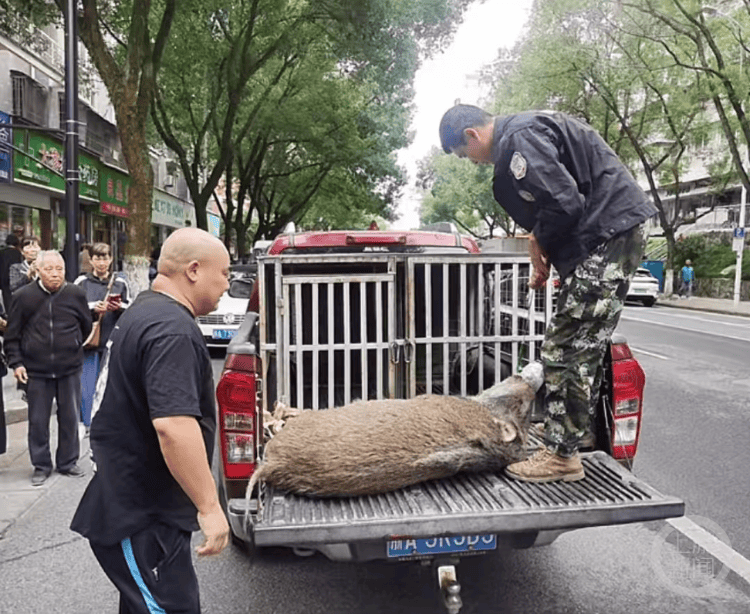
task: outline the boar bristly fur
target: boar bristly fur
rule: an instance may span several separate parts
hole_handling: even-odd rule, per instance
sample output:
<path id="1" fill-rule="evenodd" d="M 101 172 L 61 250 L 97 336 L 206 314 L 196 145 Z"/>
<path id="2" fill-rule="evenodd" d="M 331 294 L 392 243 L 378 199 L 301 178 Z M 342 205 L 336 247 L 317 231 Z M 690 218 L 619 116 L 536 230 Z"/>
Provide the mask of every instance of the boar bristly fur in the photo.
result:
<path id="1" fill-rule="evenodd" d="M 530 411 L 536 392 L 535 383 L 515 374 L 473 399 L 438 395 L 422 395 L 411 399 L 362 401 L 338 408 L 303 412 L 288 421 L 266 446 L 264 461 L 254 475 L 248 487 L 248 498 L 257 480 L 262 480 L 276 488 L 300 494 L 319 496 L 348 496 L 382 493 L 424 481 L 451 476 L 461 471 L 493 471 L 525 458 Z"/>

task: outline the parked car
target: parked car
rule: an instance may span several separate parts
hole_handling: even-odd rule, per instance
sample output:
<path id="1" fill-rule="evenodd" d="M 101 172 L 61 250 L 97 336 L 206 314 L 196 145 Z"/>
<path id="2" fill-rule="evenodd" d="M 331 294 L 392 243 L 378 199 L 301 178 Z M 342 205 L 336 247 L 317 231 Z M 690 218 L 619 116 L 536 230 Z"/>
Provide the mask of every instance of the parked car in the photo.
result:
<path id="1" fill-rule="evenodd" d="M 230 274 L 231 278 L 229 290 L 222 295 L 217 309 L 207 315 L 196 318 L 207 345 L 226 346 L 235 335 L 244 320 L 248 310 L 248 305 L 255 281 L 257 269 L 255 264 L 244 264 L 231 267 Z"/>
<path id="2" fill-rule="evenodd" d="M 639 267 L 636 271 L 629 288 L 626 300 L 631 301 L 638 301 L 647 307 L 653 306 L 657 301 L 659 290 L 659 281 L 647 268 Z"/>

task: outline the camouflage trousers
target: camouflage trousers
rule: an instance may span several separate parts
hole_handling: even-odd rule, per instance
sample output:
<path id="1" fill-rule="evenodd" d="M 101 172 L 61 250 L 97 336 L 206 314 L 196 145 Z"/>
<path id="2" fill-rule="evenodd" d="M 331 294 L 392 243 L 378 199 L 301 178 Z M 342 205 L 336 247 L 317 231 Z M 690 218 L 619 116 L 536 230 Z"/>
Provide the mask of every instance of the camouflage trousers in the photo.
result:
<path id="1" fill-rule="evenodd" d="M 631 279 L 641 260 L 645 245 L 643 227 L 640 225 L 613 238 L 596 248 L 561 284 L 555 313 L 546 331 L 541 353 L 546 385 L 545 408 L 545 442 L 549 449 L 562 456 L 571 456 L 576 453 L 581 440 L 589 431 L 591 420 L 597 405 L 602 377 L 603 358 L 612 334 L 618 323 Z"/>

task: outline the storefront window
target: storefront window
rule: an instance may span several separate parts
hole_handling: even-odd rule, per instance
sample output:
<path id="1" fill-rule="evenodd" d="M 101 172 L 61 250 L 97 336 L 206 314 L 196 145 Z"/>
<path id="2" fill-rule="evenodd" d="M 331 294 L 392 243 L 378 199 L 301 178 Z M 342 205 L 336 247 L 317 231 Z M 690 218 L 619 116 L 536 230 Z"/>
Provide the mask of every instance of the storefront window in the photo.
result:
<path id="1" fill-rule="evenodd" d="M 32 235 L 37 237 L 41 237 L 42 231 L 39 210 L 8 204 L 0 204 L 0 241 L 4 244 L 8 233 L 15 232 L 20 238 Z"/>
<path id="2" fill-rule="evenodd" d="M 161 236 L 160 227 L 153 225 L 151 227 L 151 241 L 150 239 L 151 249 L 153 250 L 160 246 L 162 241 Z"/>
<path id="3" fill-rule="evenodd" d="M 92 214 L 91 218 L 92 228 L 92 243 L 101 242 L 105 243 L 111 247 L 112 247 L 112 235 L 110 217 L 96 214 Z"/>
<path id="4" fill-rule="evenodd" d="M 6 237 L 11 231 L 9 220 L 9 211 L 7 206 L 3 205 L 0 208 L 0 241 L 4 246 Z"/>

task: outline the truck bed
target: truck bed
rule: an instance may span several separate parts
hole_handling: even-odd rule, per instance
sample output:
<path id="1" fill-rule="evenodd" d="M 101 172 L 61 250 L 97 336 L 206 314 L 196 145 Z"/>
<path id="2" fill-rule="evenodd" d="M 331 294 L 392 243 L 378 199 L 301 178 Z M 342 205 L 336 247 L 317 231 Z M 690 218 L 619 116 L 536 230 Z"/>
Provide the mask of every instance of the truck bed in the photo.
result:
<path id="1" fill-rule="evenodd" d="M 475 533 L 527 533 L 541 530 L 550 531 L 653 520 L 684 515 L 684 503 L 678 499 L 663 495 L 624 469 L 603 451 L 582 454 L 586 475 L 583 481 L 568 483 L 561 482 L 541 484 L 515 481 L 500 473 L 462 474 L 450 478 L 427 482 L 376 496 L 317 499 L 266 489 L 262 508 L 253 527 L 256 546 L 299 546 L 387 539 L 397 536 L 423 537 Z M 231 511 L 244 513 L 245 502 L 242 498 L 229 501 Z"/>

